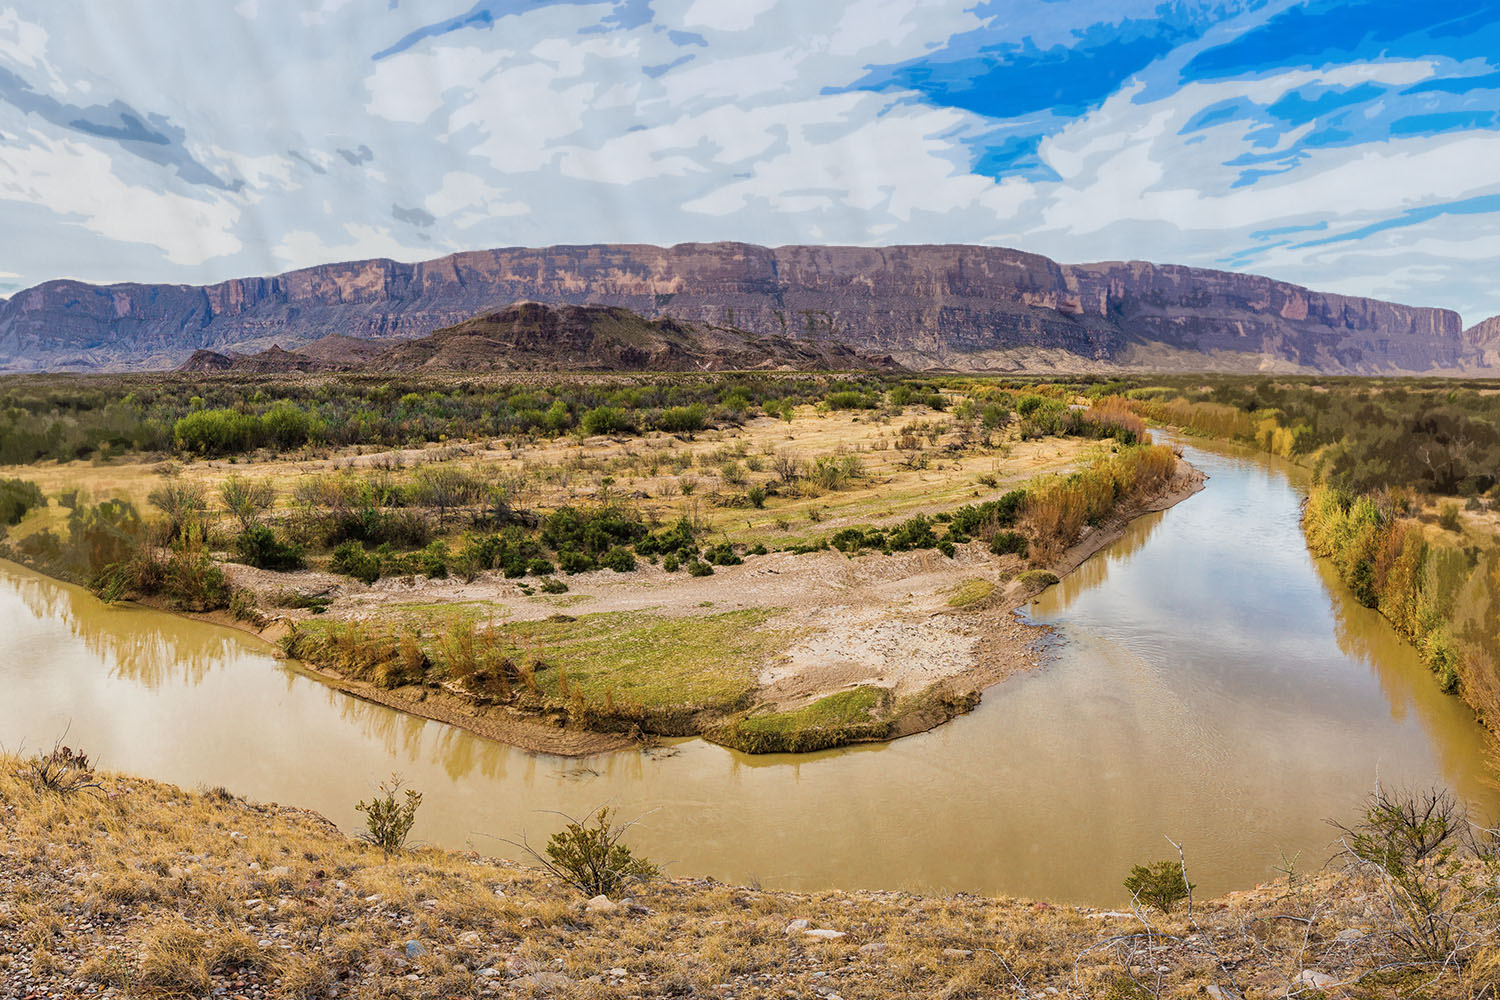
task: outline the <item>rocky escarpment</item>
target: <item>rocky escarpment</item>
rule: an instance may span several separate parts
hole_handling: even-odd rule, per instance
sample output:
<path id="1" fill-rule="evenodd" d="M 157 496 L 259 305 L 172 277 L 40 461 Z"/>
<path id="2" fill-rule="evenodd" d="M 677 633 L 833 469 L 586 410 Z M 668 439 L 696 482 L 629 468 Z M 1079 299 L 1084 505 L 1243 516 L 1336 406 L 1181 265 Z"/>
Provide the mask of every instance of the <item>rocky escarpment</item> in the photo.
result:
<path id="1" fill-rule="evenodd" d="M 1465 331 L 1463 336 L 1466 354 L 1470 359 L 1471 367 L 1482 369 L 1500 368 L 1500 315 L 1481 322 Z"/>
<path id="2" fill-rule="evenodd" d="M 908 367 L 971 370 L 1134 368 L 1201 370 L 1311 370 L 1331 372 L 1452 371 L 1479 361 L 1456 313 L 1316 292 L 1262 277 L 1139 262 L 1064 265 L 1038 255 L 1003 248 L 948 245 L 873 248 L 716 243 L 673 246 L 611 245 L 515 248 L 463 253 L 414 265 L 377 260 L 330 265 L 206 286 L 50 282 L 18 293 L 0 306 L 0 370 L 171 367 L 201 348 L 221 353 L 294 346 L 326 336 L 413 339 L 515 301 L 620 306 L 652 319 L 667 318 L 805 342 L 834 342 L 866 355 L 890 354 Z"/>

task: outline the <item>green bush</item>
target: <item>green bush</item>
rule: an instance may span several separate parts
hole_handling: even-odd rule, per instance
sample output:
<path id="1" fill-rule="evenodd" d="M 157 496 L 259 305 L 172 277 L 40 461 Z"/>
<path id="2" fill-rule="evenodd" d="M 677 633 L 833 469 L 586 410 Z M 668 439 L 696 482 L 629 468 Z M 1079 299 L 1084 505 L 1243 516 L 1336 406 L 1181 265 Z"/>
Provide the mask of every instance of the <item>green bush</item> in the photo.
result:
<path id="1" fill-rule="evenodd" d="M 562 581 L 553 577 L 543 581 L 539 588 L 545 593 L 554 594 L 566 593 L 569 589 L 568 585 Z"/>
<path id="2" fill-rule="evenodd" d="M 357 811 L 366 814 L 366 830 L 359 838 L 379 847 L 387 856 L 403 849 L 415 821 L 415 817 L 423 797 L 421 793 L 410 789 L 404 789 L 404 801 L 397 802 L 397 793 L 402 791 L 404 782 L 395 774 L 377 787 L 380 794 L 367 803 L 361 800 L 356 806 Z"/>
<path id="3" fill-rule="evenodd" d="M 626 573 L 634 571 L 636 567 L 636 558 L 630 549 L 622 546 L 618 546 L 610 549 L 600 557 L 599 563 L 602 567 L 607 568 L 619 573 Z"/>
<path id="4" fill-rule="evenodd" d="M 693 433 L 703 429 L 707 418 L 707 409 L 701 402 L 685 406 L 675 406 L 664 410 L 656 422 L 656 428 L 669 433 Z"/>
<path id="5" fill-rule="evenodd" d="M 679 558 L 676 552 L 669 552 L 663 559 L 662 565 L 664 570 L 668 572 L 676 572 L 680 567 L 680 563 Z"/>
<path id="6" fill-rule="evenodd" d="M 696 577 L 711 575 L 714 573 L 713 567 L 707 563 L 696 559 L 687 564 L 687 570 L 690 575 Z"/>
<path id="7" fill-rule="evenodd" d="M 381 561 L 378 555 L 367 552 L 360 541 L 350 540 L 339 545 L 333 551 L 330 566 L 333 571 L 350 576 L 367 584 L 371 584 L 381 576 Z"/>
<path id="8" fill-rule="evenodd" d="M 1165 860 L 1156 862 L 1149 866 L 1135 865 L 1123 884 L 1134 899 L 1154 907 L 1164 914 L 1169 914 L 1176 904 L 1190 898 L 1194 885 L 1188 882 L 1184 874 L 1184 868 L 1180 860 Z"/>
<path id="9" fill-rule="evenodd" d="M 593 556 L 571 549 L 563 549 L 558 551 L 558 565 L 561 570 L 570 575 L 593 570 L 598 568 L 598 562 Z"/>
<path id="10" fill-rule="evenodd" d="M 601 895 L 617 896 L 629 887 L 661 877 L 660 869 L 645 859 L 636 857 L 621 841 L 630 824 L 615 824 L 610 808 L 602 808 L 592 817 L 593 823 L 570 818 L 564 829 L 550 838 L 544 856 L 532 853 L 552 875 L 590 898 Z"/>
<path id="11" fill-rule="evenodd" d="M 173 430 L 174 441 L 181 450 L 207 456 L 218 456 L 246 451 L 258 444 L 261 432 L 260 422 L 256 417 L 230 409 L 212 409 L 193 412 L 176 421 Z"/>
<path id="12" fill-rule="evenodd" d="M 235 552 L 239 561 L 258 568 L 279 571 L 299 570 L 304 563 L 302 547 L 292 544 L 279 542 L 271 528 L 262 524 L 251 524 L 235 538 Z"/>
<path id="13" fill-rule="evenodd" d="M 581 421 L 581 426 L 585 433 L 591 435 L 599 435 L 625 433 L 634 433 L 635 425 L 630 415 L 621 409 L 609 406 L 600 406 L 586 412 Z"/>
<path id="14" fill-rule="evenodd" d="M 937 539 L 933 531 L 931 522 L 926 516 L 917 515 L 893 529 L 886 538 L 890 548 L 895 551 L 902 551 L 936 547 Z"/>
<path id="15" fill-rule="evenodd" d="M 1006 530 L 996 532 L 990 543 L 990 550 L 994 555 L 1016 554 L 1024 558 L 1027 554 L 1029 545 L 1026 536 L 1018 532 Z"/>
<path id="16" fill-rule="evenodd" d="M 743 558 L 736 553 L 733 546 L 728 541 L 709 548 L 704 552 L 703 559 L 713 565 L 727 566 L 732 565 L 739 565 L 743 563 Z"/>
<path id="17" fill-rule="evenodd" d="M 449 555 L 446 543 L 438 539 L 429 544 L 421 553 L 420 562 L 422 569 L 422 573 L 431 579 L 445 579 L 448 575 L 448 561 Z"/>

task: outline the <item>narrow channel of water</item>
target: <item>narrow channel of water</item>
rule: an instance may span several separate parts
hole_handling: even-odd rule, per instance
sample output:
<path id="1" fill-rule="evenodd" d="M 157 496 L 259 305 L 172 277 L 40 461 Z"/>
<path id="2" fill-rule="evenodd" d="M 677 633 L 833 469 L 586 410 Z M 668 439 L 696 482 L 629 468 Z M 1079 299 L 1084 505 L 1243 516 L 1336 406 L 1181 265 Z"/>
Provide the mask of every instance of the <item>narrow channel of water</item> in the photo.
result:
<path id="1" fill-rule="evenodd" d="M 1325 817 L 1350 814 L 1373 783 L 1446 784 L 1491 811 L 1500 800 L 1485 784 L 1482 734 L 1463 703 L 1441 694 L 1414 654 L 1378 615 L 1353 603 L 1331 573 L 1308 555 L 1299 530 L 1296 473 L 1270 461 L 1189 448 L 1189 458 L 1212 476 L 1206 490 L 1169 511 L 1136 521 L 1124 538 L 1037 601 L 1030 614 L 1058 630 L 1045 669 L 990 689 L 978 710 L 933 732 L 891 744 L 795 757 L 747 757 L 695 740 L 646 755 L 630 751 L 577 761 L 531 755 L 341 695 L 295 671 L 252 637 L 142 609 L 104 606 L 85 593 L 0 562 L 0 745 L 36 749 L 63 732 L 107 766 L 185 785 L 222 785 L 250 797 L 309 806 L 354 831 L 354 803 L 393 770 L 427 795 L 414 836 L 436 843 L 514 855 L 499 838 L 542 840 L 558 823 L 546 810 L 581 813 L 603 803 L 644 817 L 632 842 L 673 871 L 787 888 L 870 887 L 1008 894 L 1112 904 L 1130 864 L 1169 855 L 1164 835 L 1183 843 L 1200 892 L 1215 893 L 1270 878 L 1284 855 L 1320 864 L 1332 839 Z"/>

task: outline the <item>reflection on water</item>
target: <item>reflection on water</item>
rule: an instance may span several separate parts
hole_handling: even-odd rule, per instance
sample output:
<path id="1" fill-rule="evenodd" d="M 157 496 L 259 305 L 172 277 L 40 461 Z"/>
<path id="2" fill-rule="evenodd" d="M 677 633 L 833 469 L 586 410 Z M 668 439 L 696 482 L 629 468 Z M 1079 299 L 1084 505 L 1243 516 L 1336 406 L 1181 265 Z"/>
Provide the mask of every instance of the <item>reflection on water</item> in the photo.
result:
<path id="1" fill-rule="evenodd" d="M 14 653 L 0 659 L 0 743 L 45 745 L 64 729 L 106 765 L 190 786 L 221 784 L 251 796 L 317 808 L 349 830 L 357 825 L 353 804 L 394 769 L 427 794 L 415 835 L 430 842 L 504 852 L 496 837 L 545 836 L 558 822 L 547 810 L 581 813 L 606 802 L 645 818 L 633 834 L 641 849 L 678 871 L 793 888 L 843 886 L 1007 893 L 1116 904 L 1129 865 L 1163 855 L 1165 834 L 1186 842 L 1195 880 L 1209 894 L 1265 879 L 1283 851 L 1321 857 L 1330 839 L 1323 818 L 1348 812 L 1376 779 L 1449 784 L 1486 805 L 1479 730 L 1460 701 L 1441 695 L 1415 656 L 1374 613 L 1352 603 L 1332 575 L 1307 555 L 1297 524 L 1298 491 L 1285 470 L 1263 461 L 1194 451 L 1192 458 L 1212 475 L 1208 489 L 1170 511 L 1141 519 L 1114 545 L 1037 601 L 1031 614 L 1054 625 L 1060 638 L 1043 670 L 993 688 L 975 712 L 927 734 L 896 743 L 802 756 L 748 758 L 693 739 L 647 754 L 627 752 L 574 761 L 525 753 L 337 693 L 274 658 L 272 648 L 245 635 L 140 609 L 105 607 L 84 593 L 0 562 L 0 624 Z"/>

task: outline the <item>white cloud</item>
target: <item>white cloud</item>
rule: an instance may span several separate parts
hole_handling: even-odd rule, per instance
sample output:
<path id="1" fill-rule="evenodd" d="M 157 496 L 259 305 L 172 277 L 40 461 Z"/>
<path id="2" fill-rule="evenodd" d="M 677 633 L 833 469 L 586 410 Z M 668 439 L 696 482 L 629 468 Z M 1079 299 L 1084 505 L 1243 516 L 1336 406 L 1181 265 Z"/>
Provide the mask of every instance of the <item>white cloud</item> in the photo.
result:
<path id="1" fill-rule="evenodd" d="M 687 27 L 705 28 L 712 31 L 743 31 L 752 27 L 758 18 L 776 6 L 778 0 L 694 0 L 683 16 L 683 22 Z"/>
<path id="2" fill-rule="evenodd" d="M 342 227 L 346 241 L 330 244 L 316 233 L 306 230 L 289 231 L 272 252 L 289 268 L 301 268 L 330 262 L 374 258 L 390 258 L 412 261 L 434 256 L 436 252 L 433 247 L 411 247 L 403 243 L 384 227 L 350 223 Z"/>
<path id="3" fill-rule="evenodd" d="M 233 231 L 241 213 L 239 206 L 223 197 L 203 199 L 128 184 L 116 175 L 111 158 L 100 150 L 78 142 L 51 139 L 31 132 L 26 146 L 8 146 L 0 162 L 0 199 L 44 207 L 75 224 L 108 239 L 159 247 L 173 264 L 194 265 L 239 251 L 243 244 Z"/>
<path id="4" fill-rule="evenodd" d="M 353 1 L 351 0 L 322 0 L 318 7 L 311 11 L 305 11 L 300 14 L 300 20 L 304 26 L 309 27 L 320 25 L 324 23 L 329 15 L 336 13 Z"/>
<path id="5" fill-rule="evenodd" d="M 0 60 L 9 61 L 14 65 L 45 72 L 53 89 L 60 92 L 67 88 L 64 80 L 47 57 L 49 35 L 43 26 L 23 19 L 14 8 L 0 9 Z"/>
<path id="6" fill-rule="evenodd" d="M 490 218 L 523 215 L 529 212 L 529 208 L 524 202 L 507 199 L 505 191 L 491 186 L 478 176 L 467 172 L 454 171 L 444 175 L 441 187 L 424 200 L 424 207 L 439 219 L 451 217 L 458 228 L 466 228 Z"/>

